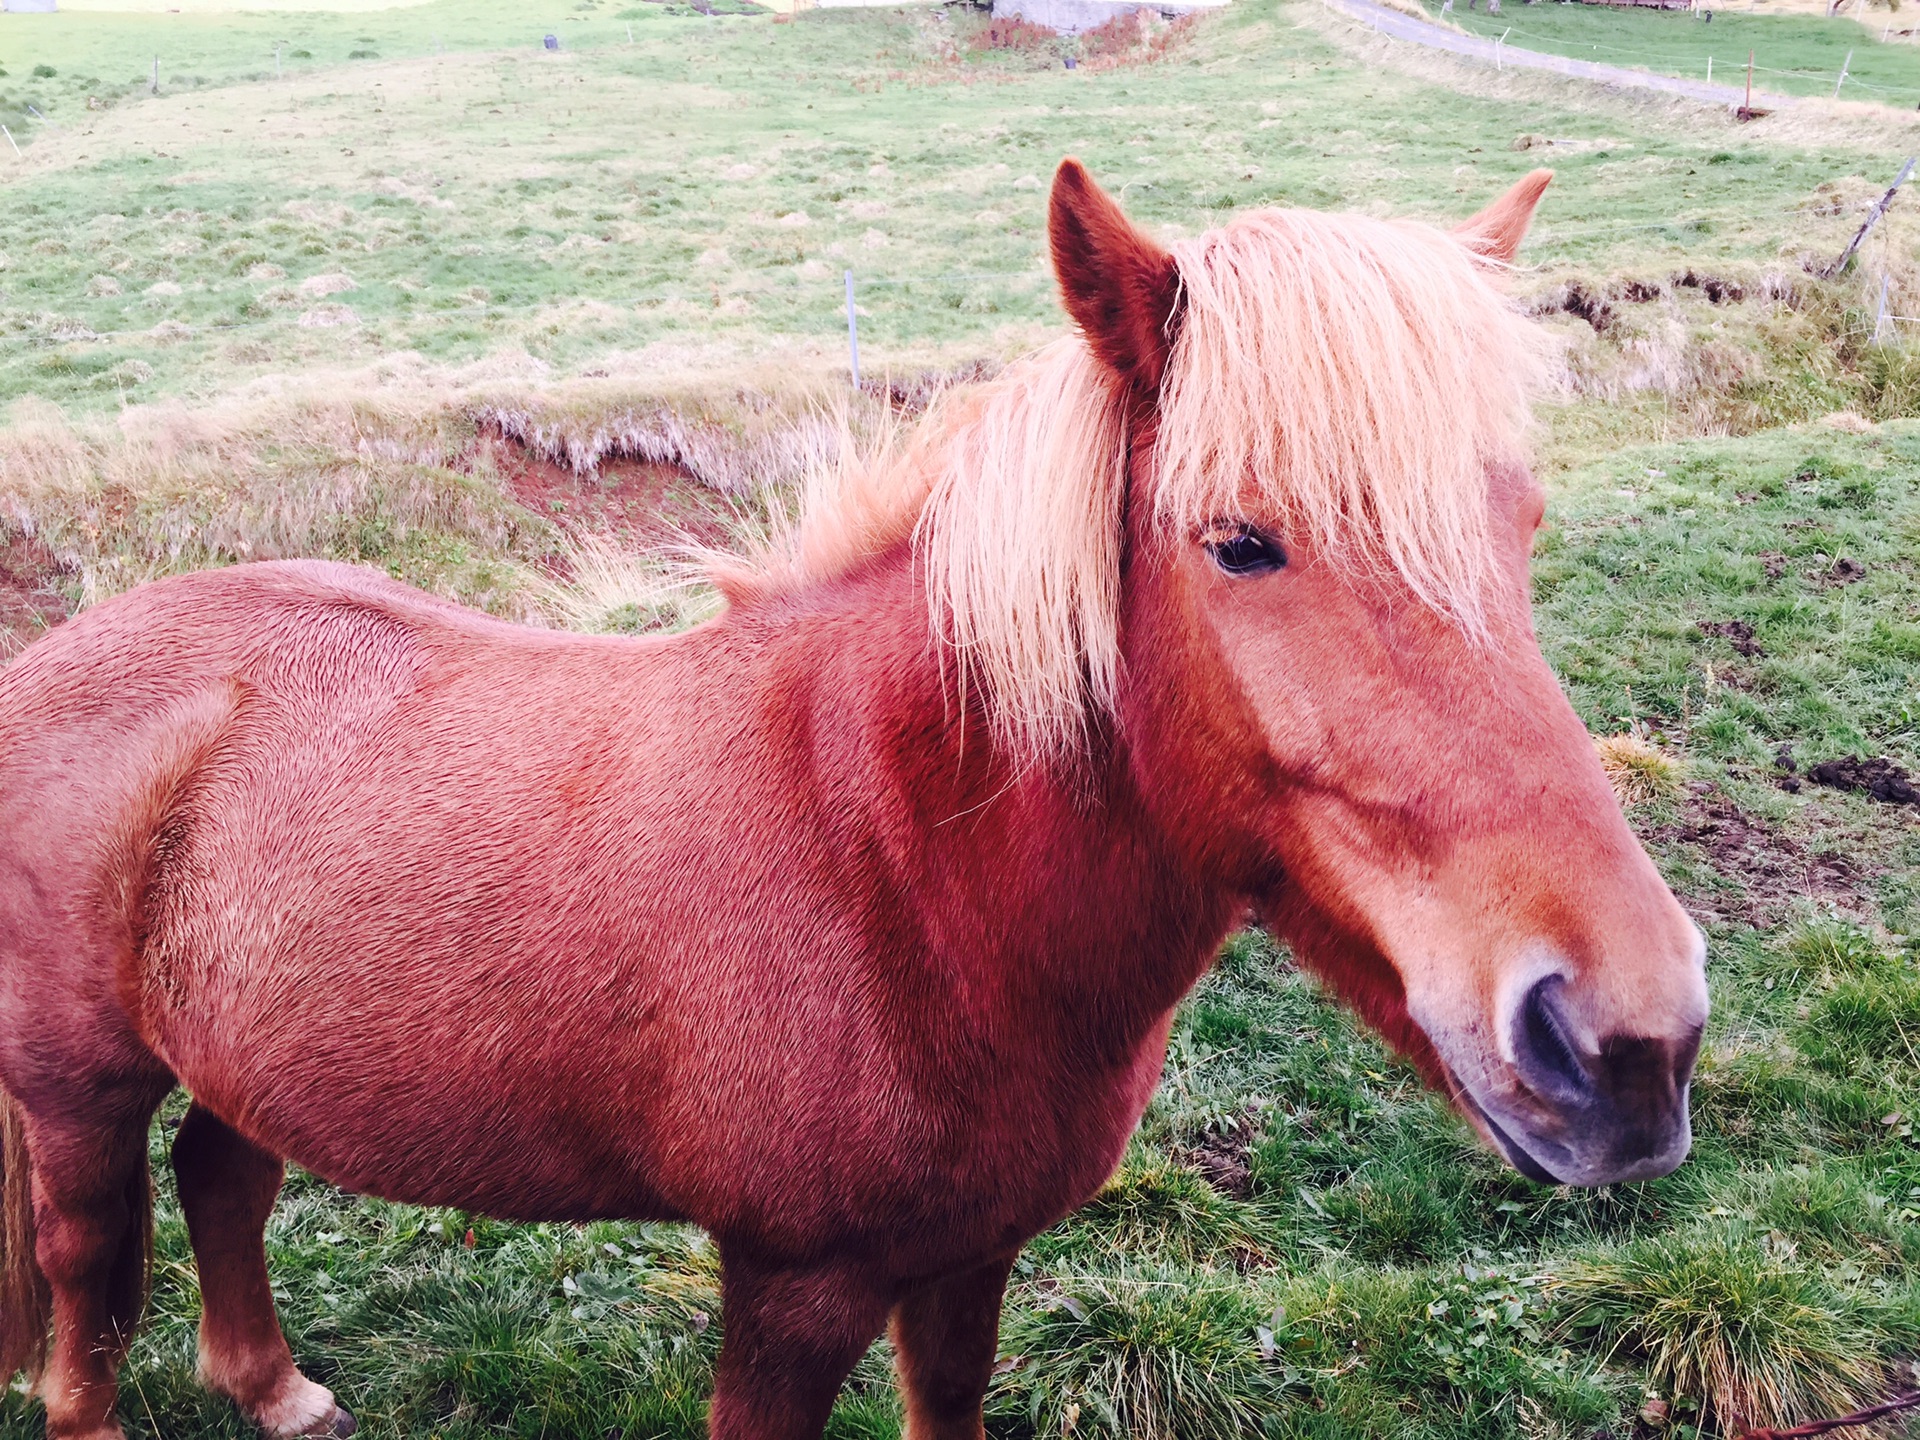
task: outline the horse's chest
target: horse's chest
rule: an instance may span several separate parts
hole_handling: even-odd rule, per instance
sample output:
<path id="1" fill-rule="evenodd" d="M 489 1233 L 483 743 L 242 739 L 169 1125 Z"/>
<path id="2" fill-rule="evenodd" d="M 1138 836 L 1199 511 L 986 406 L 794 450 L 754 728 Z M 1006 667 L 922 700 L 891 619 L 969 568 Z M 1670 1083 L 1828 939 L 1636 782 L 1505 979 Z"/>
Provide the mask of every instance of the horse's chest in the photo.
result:
<path id="1" fill-rule="evenodd" d="M 901 1190 L 914 1195 L 922 1215 L 915 1228 L 972 1254 L 1004 1251 L 1024 1242 L 1091 1198 L 1114 1172 L 1159 1077 L 1164 1057 L 1165 1026 L 1158 1026 L 1120 1064 L 1066 1075 L 1040 1064 L 1007 1069 L 949 1112 L 946 1128 L 919 1151 L 922 1161 L 917 1173 L 902 1176 Z"/>

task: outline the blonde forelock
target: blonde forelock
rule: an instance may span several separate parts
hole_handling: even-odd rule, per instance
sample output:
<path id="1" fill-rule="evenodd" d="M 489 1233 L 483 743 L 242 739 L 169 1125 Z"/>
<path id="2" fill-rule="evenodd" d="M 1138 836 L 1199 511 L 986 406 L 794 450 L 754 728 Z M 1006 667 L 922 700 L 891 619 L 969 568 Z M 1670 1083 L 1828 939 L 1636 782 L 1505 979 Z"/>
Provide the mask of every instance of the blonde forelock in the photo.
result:
<path id="1" fill-rule="evenodd" d="M 1154 474 L 1156 509 L 1173 524 L 1198 527 L 1226 517 L 1256 518 L 1364 570 L 1397 575 L 1422 600 L 1472 630 L 1480 628 L 1492 564 L 1486 487 L 1490 466 L 1523 459 L 1531 398 L 1545 380 L 1545 337 L 1498 288 L 1488 267 L 1453 237 L 1424 224 L 1297 210 L 1254 212 L 1173 249 L 1185 306 L 1162 392 Z"/>

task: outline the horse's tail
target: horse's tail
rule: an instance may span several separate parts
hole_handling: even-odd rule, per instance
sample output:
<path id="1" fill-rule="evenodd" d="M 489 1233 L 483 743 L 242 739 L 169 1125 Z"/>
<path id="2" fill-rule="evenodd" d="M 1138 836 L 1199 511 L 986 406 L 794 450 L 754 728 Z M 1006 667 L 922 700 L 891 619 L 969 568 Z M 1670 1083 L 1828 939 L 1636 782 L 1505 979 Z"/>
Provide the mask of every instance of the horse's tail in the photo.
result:
<path id="1" fill-rule="evenodd" d="M 0 1388 L 22 1369 L 36 1381 L 46 1356 L 51 1318 L 51 1290 L 36 1258 L 31 1173 L 26 1149 L 23 1113 L 12 1097 L 0 1089 Z M 150 1203 L 144 1229 L 151 1235 Z"/>

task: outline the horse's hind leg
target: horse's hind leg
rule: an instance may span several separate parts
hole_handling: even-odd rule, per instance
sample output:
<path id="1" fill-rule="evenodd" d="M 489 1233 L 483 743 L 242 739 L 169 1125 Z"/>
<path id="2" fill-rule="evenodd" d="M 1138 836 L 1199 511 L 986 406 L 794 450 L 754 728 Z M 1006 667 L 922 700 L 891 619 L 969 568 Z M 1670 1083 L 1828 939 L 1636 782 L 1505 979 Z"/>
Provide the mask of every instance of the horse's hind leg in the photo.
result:
<path id="1" fill-rule="evenodd" d="M 306 1379 L 295 1366 L 275 1311 L 264 1253 L 264 1230 L 284 1177 L 282 1160 L 262 1150 L 196 1104 L 183 1121 L 171 1154 L 200 1279 L 203 1309 L 198 1349 L 202 1382 L 233 1399 L 263 1429 L 275 1436 L 309 1435 L 342 1437 L 354 1434 L 355 1422 L 327 1389 Z"/>
<path id="2" fill-rule="evenodd" d="M 151 1242 L 151 1198 L 146 1156 L 148 1124 L 160 1093 L 141 1093 L 104 1122 L 96 1113 L 83 1122 L 68 1116 L 29 1112 L 28 1144 L 32 1167 L 35 1255 L 52 1297 L 52 1339 L 40 1384 L 50 1440 L 118 1440 L 122 1433 L 115 1418 L 116 1374 L 145 1302 Z"/>
<path id="3" fill-rule="evenodd" d="M 892 1320 L 892 1334 L 906 1411 L 906 1440 L 981 1440 L 983 1433 L 983 1401 L 994 1363 L 1003 1293 L 1012 1257 L 936 1283 L 903 1299 Z"/>

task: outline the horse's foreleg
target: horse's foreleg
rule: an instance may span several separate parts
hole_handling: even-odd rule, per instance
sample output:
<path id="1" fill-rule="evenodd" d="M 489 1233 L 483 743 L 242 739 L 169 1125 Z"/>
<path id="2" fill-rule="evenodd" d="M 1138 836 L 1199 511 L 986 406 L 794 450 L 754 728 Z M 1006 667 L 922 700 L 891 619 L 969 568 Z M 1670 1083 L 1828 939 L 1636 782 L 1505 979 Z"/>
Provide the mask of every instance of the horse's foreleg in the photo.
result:
<path id="1" fill-rule="evenodd" d="M 786 1269 L 766 1266 L 723 1247 L 723 1340 L 709 1422 L 713 1440 L 814 1440 L 822 1433 L 843 1381 L 883 1328 L 894 1296 L 872 1276 L 853 1268 Z"/>
<path id="2" fill-rule="evenodd" d="M 944 1280 L 906 1297 L 893 1315 L 892 1334 L 906 1413 L 906 1440 L 980 1440 L 983 1435 L 983 1401 L 995 1359 L 1002 1298 L 1012 1256 Z"/>
<path id="3" fill-rule="evenodd" d="M 263 1429 L 273 1436 L 350 1436 L 355 1430 L 354 1418 L 336 1404 L 331 1391 L 306 1379 L 295 1366 L 274 1308 L 264 1252 L 264 1229 L 285 1175 L 282 1161 L 253 1144 L 196 1104 L 183 1122 L 171 1154 L 200 1279 L 203 1309 L 199 1343 L 199 1373 L 206 1386 L 233 1399 Z"/>
<path id="4" fill-rule="evenodd" d="M 40 1383 L 49 1440 L 118 1440 L 123 1433 L 115 1417 L 116 1373 L 139 1320 L 145 1297 L 151 1233 L 150 1186 L 146 1163 L 147 1131 L 152 1105 L 107 1122 L 30 1114 L 29 1149 L 32 1163 L 35 1257 L 47 1281 L 52 1304 L 52 1338 Z"/>

